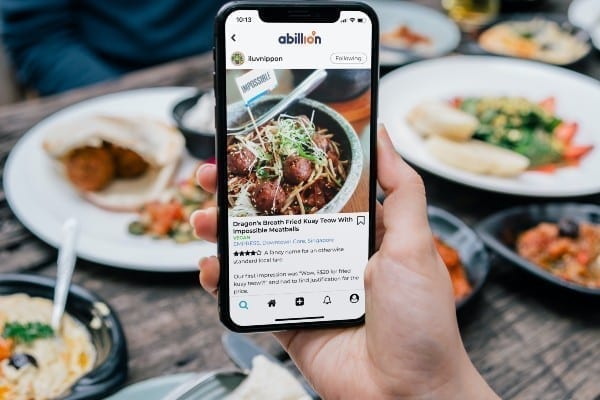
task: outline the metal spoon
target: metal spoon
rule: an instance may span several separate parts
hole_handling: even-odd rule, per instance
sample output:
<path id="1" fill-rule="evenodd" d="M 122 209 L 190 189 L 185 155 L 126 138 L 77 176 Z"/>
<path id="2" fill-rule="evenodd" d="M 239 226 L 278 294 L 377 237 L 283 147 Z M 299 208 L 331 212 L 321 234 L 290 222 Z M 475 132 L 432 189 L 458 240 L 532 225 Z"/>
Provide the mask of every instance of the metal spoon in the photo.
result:
<path id="1" fill-rule="evenodd" d="M 62 227 L 62 241 L 58 252 L 57 269 L 57 278 L 54 295 L 53 310 L 52 309 L 51 326 L 55 332 L 59 332 L 61 321 L 64 311 L 76 258 L 76 242 L 78 234 L 78 221 L 74 218 L 69 218 L 64 223 Z"/>
<path id="2" fill-rule="evenodd" d="M 244 125 L 236 127 L 227 127 L 227 135 L 243 135 L 255 129 L 255 126 L 260 126 L 264 124 L 286 109 L 290 105 L 294 102 L 312 92 L 315 88 L 319 86 L 327 76 L 327 71 L 323 69 L 316 70 L 307 77 L 293 90 L 284 98 L 272 108 L 253 122 L 252 121 Z"/>

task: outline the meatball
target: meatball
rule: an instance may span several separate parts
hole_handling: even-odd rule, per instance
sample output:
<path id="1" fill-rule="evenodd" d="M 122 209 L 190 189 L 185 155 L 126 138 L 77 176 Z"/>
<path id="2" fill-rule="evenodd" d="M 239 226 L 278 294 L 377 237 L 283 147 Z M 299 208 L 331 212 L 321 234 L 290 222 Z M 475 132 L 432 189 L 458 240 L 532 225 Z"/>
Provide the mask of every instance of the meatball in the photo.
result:
<path id="1" fill-rule="evenodd" d="M 253 204 L 258 211 L 269 214 L 278 214 L 285 203 L 286 195 L 282 187 L 275 182 L 268 181 L 257 185 L 253 192 L 252 199 Z"/>
<path id="2" fill-rule="evenodd" d="M 304 195 L 305 199 L 304 203 L 308 206 L 317 210 L 322 208 L 326 204 L 334 197 L 336 192 L 334 187 L 331 183 L 324 179 L 320 179 L 313 184 L 304 191 Z"/>
<path id="3" fill-rule="evenodd" d="M 286 181 L 290 183 L 295 185 L 308 180 L 313 172 L 313 166 L 311 161 L 305 158 L 296 155 L 287 157 L 284 163 L 283 170 L 283 175 Z"/>
<path id="4" fill-rule="evenodd" d="M 117 178 L 118 177 L 127 179 L 136 178 L 144 174 L 148 170 L 149 165 L 140 155 L 133 151 L 112 144 L 110 148 L 115 161 L 116 171 Z"/>
<path id="5" fill-rule="evenodd" d="M 78 189 L 85 191 L 99 191 L 106 187 L 113 179 L 116 173 L 115 162 L 109 149 L 105 147 L 92 147 L 86 146 L 72 151 L 67 157 L 65 161 L 66 172 L 69 179 Z"/>
<path id="6" fill-rule="evenodd" d="M 248 149 L 244 147 L 238 150 L 234 151 L 228 153 L 227 160 L 227 165 L 229 173 L 237 175 L 246 175 L 250 170 L 254 164 L 256 160 L 256 156 Z"/>

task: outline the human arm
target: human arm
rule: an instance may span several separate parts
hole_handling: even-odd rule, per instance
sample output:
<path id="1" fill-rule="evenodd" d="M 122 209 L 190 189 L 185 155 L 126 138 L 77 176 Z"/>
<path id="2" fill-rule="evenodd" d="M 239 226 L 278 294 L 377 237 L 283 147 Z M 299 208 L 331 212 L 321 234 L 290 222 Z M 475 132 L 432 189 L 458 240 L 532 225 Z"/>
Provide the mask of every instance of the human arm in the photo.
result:
<path id="1" fill-rule="evenodd" d="M 4 43 L 12 59 L 20 81 L 26 85 L 34 88 L 42 95 L 52 94 L 110 79 L 116 78 L 120 73 L 104 61 L 83 43 L 76 33 L 76 14 L 71 0 L 1 0 L 0 4 L 3 21 L 2 34 Z"/>

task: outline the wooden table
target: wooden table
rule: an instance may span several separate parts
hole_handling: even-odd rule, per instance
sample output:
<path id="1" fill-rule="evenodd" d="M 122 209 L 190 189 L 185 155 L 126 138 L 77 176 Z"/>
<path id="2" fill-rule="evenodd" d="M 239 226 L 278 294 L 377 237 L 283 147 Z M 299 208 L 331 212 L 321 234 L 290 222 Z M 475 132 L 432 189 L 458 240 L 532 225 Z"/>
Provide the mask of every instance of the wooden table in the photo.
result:
<path id="1" fill-rule="evenodd" d="M 544 285 L 508 264 L 495 260 L 489 280 L 478 300 L 460 316 L 462 334 L 468 351 L 475 364 L 495 390 L 504 398 L 533 399 L 600 399 L 600 302 L 572 296 Z M 154 376 L 189 371 L 202 371 L 231 365 L 219 341 L 223 329 L 218 321 L 216 302 L 198 287 L 196 274 L 160 274 L 118 270 L 80 260 L 73 281 L 105 297 L 118 311 L 128 339 L 130 358 L 130 383 Z M 0 108 L 0 173 L 8 154 L 21 135 L 43 118 L 62 108 L 91 97 L 134 88 L 179 85 L 207 88 L 212 85 L 212 61 L 209 54 L 131 74 L 115 82 L 102 84 L 60 95 Z M 26 272 L 52 276 L 55 272 L 55 251 L 31 235 L 13 216 L 6 203 L 4 192 L 0 188 L 0 272 Z M 492 212 L 515 205 L 540 201 L 532 198 L 517 198 L 484 192 L 454 184 L 421 171 L 426 184 L 430 203 L 446 209 L 472 224 Z M 600 79 L 600 54 L 596 52 L 575 69 Z M 255 335 L 256 340 L 271 351 L 278 351 L 276 342 L 267 334 Z M 565 12 L 568 1 L 549 1 L 548 9 Z M 600 194 L 586 198 L 570 200 L 600 204 Z M 439 7 L 438 0 L 421 0 L 424 4 Z"/>

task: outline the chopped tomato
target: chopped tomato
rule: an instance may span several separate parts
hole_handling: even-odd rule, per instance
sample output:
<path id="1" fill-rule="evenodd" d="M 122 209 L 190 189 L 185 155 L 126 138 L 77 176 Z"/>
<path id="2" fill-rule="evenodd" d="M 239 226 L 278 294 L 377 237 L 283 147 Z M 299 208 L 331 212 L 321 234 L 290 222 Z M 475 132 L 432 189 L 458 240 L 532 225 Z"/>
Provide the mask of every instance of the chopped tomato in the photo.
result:
<path id="1" fill-rule="evenodd" d="M 160 235 L 166 235 L 172 228 L 174 222 L 182 221 L 184 218 L 184 213 L 182 205 L 176 201 L 168 203 L 153 202 L 146 205 L 145 210 L 150 216 L 152 222 L 151 223 L 150 230 L 153 234 Z"/>
<path id="2" fill-rule="evenodd" d="M 551 114 L 554 114 L 556 110 L 556 99 L 553 97 L 549 97 L 539 102 L 539 106 L 547 112 Z"/>
<path id="3" fill-rule="evenodd" d="M 562 122 L 554 131 L 554 135 L 559 141 L 565 145 L 569 145 L 572 141 L 578 129 L 578 123 L 576 122 L 568 123 L 570 122 Z"/>
<path id="4" fill-rule="evenodd" d="M 576 254 L 576 259 L 580 264 L 587 265 L 590 261 L 590 256 L 586 251 L 582 250 Z"/>
<path id="5" fill-rule="evenodd" d="M 460 108 L 462 104 L 463 100 L 461 97 L 455 97 L 450 100 L 450 105 L 455 108 Z"/>
<path id="6" fill-rule="evenodd" d="M 565 238 L 557 238 L 552 242 L 548 245 L 546 250 L 548 254 L 552 259 L 556 259 L 568 253 L 570 249 L 570 240 Z"/>
<path id="7" fill-rule="evenodd" d="M 12 349 L 13 341 L 10 339 L 0 337 L 0 360 L 3 360 L 10 357 L 12 353 Z"/>
<path id="8" fill-rule="evenodd" d="M 471 287 L 468 281 L 464 267 L 461 262 L 459 253 L 454 249 L 445 243 L 438 237 L 434 236 L 434 242 L 441 257 L 449 272 L 452 283 L 455 298 L 459 299 L 465 296 L 471 291 Z"/>
<path id="9" fill-rule="evenodd" d="M 585 155 L 593 149 L 595 147 L 592 145 L 583 145 L 575 146 L 577 145 L 572 145 L 566 148 L 565 149 L 563 155 L 565 159 L 579 159 Z"/>

